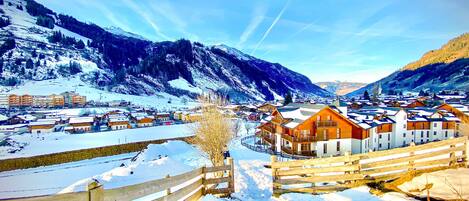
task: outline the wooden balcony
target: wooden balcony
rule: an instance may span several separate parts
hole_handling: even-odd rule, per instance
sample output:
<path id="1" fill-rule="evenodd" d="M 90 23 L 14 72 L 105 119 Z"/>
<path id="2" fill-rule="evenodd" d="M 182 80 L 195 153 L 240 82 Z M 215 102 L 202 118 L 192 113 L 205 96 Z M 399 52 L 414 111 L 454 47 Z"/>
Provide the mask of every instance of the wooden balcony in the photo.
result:
<path id="1" fill-rule="evenodd" d="M 293 136 L 286 134 L 282 134 L 282 138 L 288 141 L 293 142 L 313 142 L 315 141 L 315 137 L 313 136 L 301 136 L 299 137 Z"/>
<path id="2" fill-rule="evenodd" d="M 281 148 L 283 152 L 284 152 L 288 154 L 293 154 L 293 150 L 291 148 L 284 146 L 281 147 Z"/>
<path id="3" fill-rule="evenodd" d="M 267 141 L 268 142 L 272 145 L 276 144 L 275 143 L 275 136 L 273 135 L 274 136 L 270 136 L 267 134 L 263 134 L 262 136 L 263 140 Z"/>
<path id="4" fill-rule="evenodd" d="M 321 127 L 337 127 L 337 122 L 333 121 L 318 121 L 317 120 L 316 125 L 318 128 Z"/>

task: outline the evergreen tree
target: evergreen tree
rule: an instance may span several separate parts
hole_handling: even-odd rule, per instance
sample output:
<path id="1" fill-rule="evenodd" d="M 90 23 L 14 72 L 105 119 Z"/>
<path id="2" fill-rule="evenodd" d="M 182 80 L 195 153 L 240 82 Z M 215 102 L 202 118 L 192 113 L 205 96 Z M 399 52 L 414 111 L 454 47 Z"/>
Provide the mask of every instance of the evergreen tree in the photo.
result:
<path id="1" fill-rule="evenodd" d="M 36 24 L 40 26 L 47 27 L 45 28 L 53 29 L 54 27 L 54 23 L 55 23 L 54 19 L 48 16 L 38 16 L 37 21 L 36 19 Z"/>
<path id="2" fill-rule="evenodd" d="M 26 62 L 26 67 L 25 65 L 26 69 L 32 69 L 34 66 L 34 64 L 31 58 L 29 58 Z"/>
<path id="3" fill-rule="evenodd" d="M 292 96 L 290 92 L 287 92 L 284 98 L 284 105 L 289 105 L 287 104 L 294 102 L 292 100 Z"/>
<path id="4" fill-rule="evenodd" d="M 367 90 L 366 89 L 363 95 L 363 98 L 366 100 L 371 100 L 371 99 Z"/>
<path id="5" fill-rule="evenodd" d="M 422 90 L 421 89 L 418 95 L 419 96 L 425 96 L 425 92 Z"/>
<path id="6" fill-rule="evenodd" d="M 81 40 L 80 40 L 75 44 L 75 48 L 80 49 L 84 49 L 85 47 L 85 45 L 83 41 Z"/>

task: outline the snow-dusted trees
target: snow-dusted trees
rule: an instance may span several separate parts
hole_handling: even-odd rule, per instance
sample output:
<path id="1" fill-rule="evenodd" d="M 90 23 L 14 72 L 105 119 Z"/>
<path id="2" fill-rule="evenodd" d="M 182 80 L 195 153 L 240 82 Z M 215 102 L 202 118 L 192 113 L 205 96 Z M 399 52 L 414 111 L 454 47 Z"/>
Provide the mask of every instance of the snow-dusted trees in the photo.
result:
<path id="1" fill-rule="evenodd" d="M 219 166 L 224 164 L 224 151 L 227 151 L 227 147 L 233 135 L 233 132 L 230 119 L 226 118 L 218 109 L 217 106 L 223 102 L 220 98 L 215 98 L 209 99 L 205 97 L 199 97 L 199 101 L 201 105 L 202 110 L 202 114 L 196 125 L 194 127 L 195 137 L 193 141 L 199 148 L 207 154 L 207 156 L 214 166 Z"/>

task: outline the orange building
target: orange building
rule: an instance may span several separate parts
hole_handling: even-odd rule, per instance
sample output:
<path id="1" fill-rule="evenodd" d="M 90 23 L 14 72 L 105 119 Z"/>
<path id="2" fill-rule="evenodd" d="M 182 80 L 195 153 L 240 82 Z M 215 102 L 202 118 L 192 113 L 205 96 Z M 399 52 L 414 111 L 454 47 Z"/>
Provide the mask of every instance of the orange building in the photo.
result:
<path id="1" fill-rule="evenodd" d="M 50 98 L 50 102 L 51 100 L 50 105 L 52 107 L 63 107 L 64 105 L 64 96 L 60 95 L 57 95 L 53 94 L 49 96 Z"/>
<path id="2" fill-rule="evenodd" d="M 72 105 L 75 106 L 84 106 L 86 103 L 86 96 L 74 95 L 71 97 Z"/>
<path id="3" fill-rule="evenodd" d="M 32 106 L 33 102 L 33 97 L 30 95 L 25 94 L 25 95 L 20 96 L 20 105 L 25 107 L 28 106 Z"/>
<path id="4" fill-rule="evenodd" d="M 21 105 L 20 98 L 21 97 L 15 94 L 10 94 L 8 100 L 10 108 L 11 107 L 17 107 Z"/>
<path id="5" fill-rule="evenodd" d="M 461 122 L 465 123 L 469 123 L 469 107 L 468 105 L 456 104 L 442 104 L 442 105 L 438 107 L 438 109 L 445 110 L 452 113 L 461 120 Z"/>
<path id="6" fill-rule="evenodd" d="M 262 137 L 267 143 L 272 145 L 272 149 L 277 152 L 282 151 L 291 154 L 299 155 L 320 156 L 340 155 L 346 152 L 359 152 L 364 151 L 368 148 L 361 141 L 369 137 L 369 131 L 361 126 L 345 117 L 338 108 L 323 105 L 301 104 L 290 104 L 286 106 L 278 108 L 273 112 L 271 121 L 260 126 Z"/>

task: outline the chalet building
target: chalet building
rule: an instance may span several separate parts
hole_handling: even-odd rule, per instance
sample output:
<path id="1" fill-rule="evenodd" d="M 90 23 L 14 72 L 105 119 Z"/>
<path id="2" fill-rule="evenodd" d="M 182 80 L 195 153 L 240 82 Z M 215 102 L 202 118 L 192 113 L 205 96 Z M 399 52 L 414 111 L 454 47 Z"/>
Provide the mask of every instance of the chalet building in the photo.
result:
<path id="1" fill-rule="evenodd" d="M 34 134 L 49 133 L 54 132 L 56 127 L 56 121 L 52 120 L 48 120 L 50 121 L 42 121 L 32 122 L 28 124 L 30 133 Z"/>
<path id="2" fill-rule="evenodd" d="M 154 120 L 154 117 L 150 116 L 138 116 L 137 118 L 136 116 L 136 121 L 137 127 L 147 127 L 155 125 L 153 124 Z"/>
<path id="3" fill-rule="evenodd" d="M 182 118 L 181 120 L 185 122 L 196 122 L 200 120 L 202 116 L 202 113 L 184 113 L 182 114 Z"/>
<path id="4" fill-rule="evenodd" d="M 94 117 L 73 117 L 69 119 L 69 127 L 65 128 L 70 132 L 75 133 L 79 133 L 90 132 L 94 123 Z"/>
<path id="5" fill-rule="evenodd" d="M 170 113 L 157 113 L 155 116 L 155 118 L 156 120 L 161 122 L 168 121 L 172 118 L 171 117 Z"/>
<path id="6" fill-rule="evenodd" d="M 265 113 L 271 113 L 280 105 L 275 105 L 268 103 L 266 103 L 262 105 L 257 108 L 257 110 Z"/>
<path id="7" fill-rule="evenodd" d="M 299 155 L 319 157 L 341 155 L 347 152 L 355 154 L 407 146 L 413 143 L 418 144 L 447 139 L 458 135 L 457 130 L 459 119 L 451 113 L 444 111 L 428 108 L 396 108 L 366 107 L 348 112 L 345 106 L 339 105 L 335 106 L 304 104 L 290 104 L 286 106 L 277 108 L 271 115 L 263 120 L 258 134 L 262 136 L 262 142 L 269 145 L 273 151 Z"/>
<path id="8" fill-rule="evenodd" d="M 277 108 L 272 114 L 272 119 L 268 122 L 260 127 L 265 142 L 271 145 L 273 150 L 278 152 L 282 151 L 291 154 L 311 156 L 328 156 L 341 155 L 346 152 L 361 153 L 367 150 L 365 138 L 369 138 L 369 131 L 358 124 L 345 117 L 346 113 L 345 107 L 338 108 L 325 105 L 301 104 L 290 104 L 286 106 Z"/>
<path id="9" fill-rule="evenodd" d="M 121 116 L 113 116 L 115 117 L 110 117 L 108 121 L 108 127 L 112 129 L 110 130 L 119 130 L 131 128 L 131 126 L 127 117 Z"/>
<path id="10" fill-rule="evenodd" d="M 72 107 L 77 106 L 84 106 L 86 103 L 86 96 L 81 96 L 77 93 L 72 91 L 73 92 L 66 92 L 59 94 L 62 95 L 64 98 L 64 106 Z"/>
<path id="11" fill-rule="evenodd" d="M 409 103 L 401 105 L 401 107 L 406 108 L 411 108 L 424 107 L 426 106 L 425 103 L 419 100 L 412 100 L 414 101 L 410 101 Z"/>
<path id="12" fill-rule="evenodd" d="M 464 123 L 469 123 L 469 105 L 459 104 L 443 104 L 439 106 L 436 109 L 445 110 L 452 113 Z"/>

